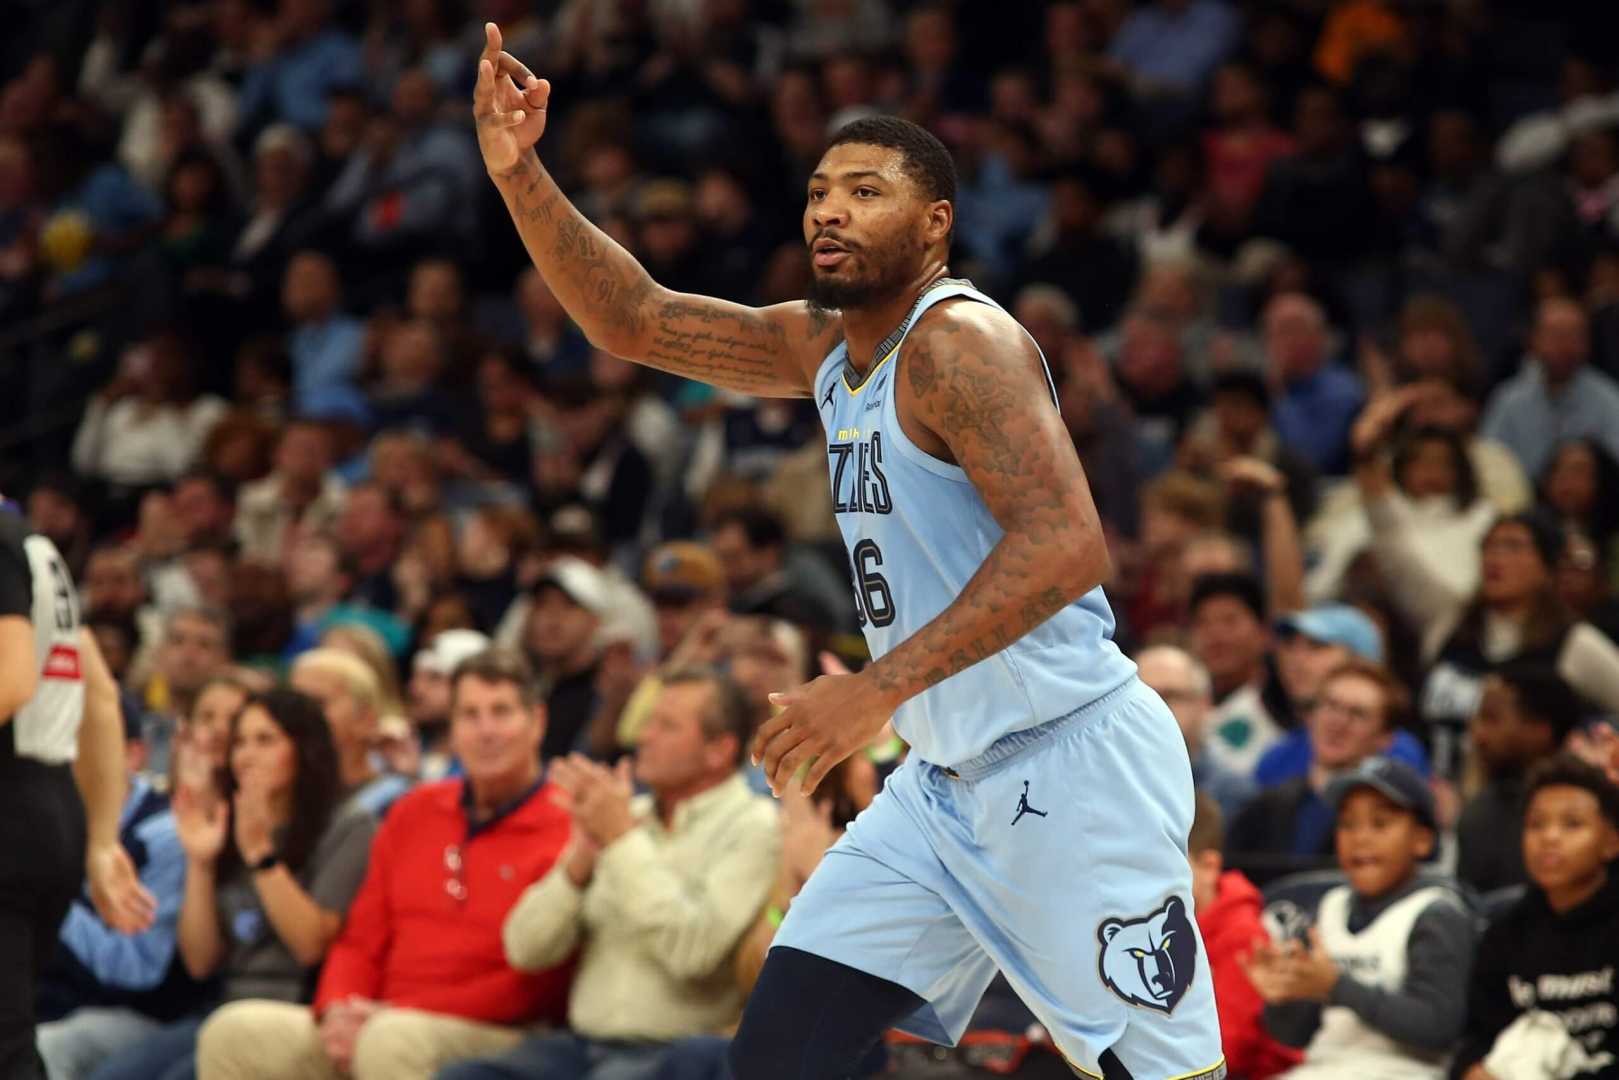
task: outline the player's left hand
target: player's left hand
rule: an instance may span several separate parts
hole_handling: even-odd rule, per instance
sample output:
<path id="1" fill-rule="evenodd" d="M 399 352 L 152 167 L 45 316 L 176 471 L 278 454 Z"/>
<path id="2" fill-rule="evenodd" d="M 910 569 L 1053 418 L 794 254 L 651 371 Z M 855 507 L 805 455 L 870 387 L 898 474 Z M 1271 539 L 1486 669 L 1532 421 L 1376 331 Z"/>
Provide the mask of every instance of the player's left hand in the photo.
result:
<path id="1" fill-rule="evenodd" d="M 800 788 L 805 795 L 812 794 L 829 771 L 852 754 L 864 749 L 877 737 L 899 703 L 877 686 L 869 670 L 856 674 L 827 674 L 793 690 L 770 695 L 770 702 L 780 710 L 757 730 L 750 755 L 754 764 L 762 764 L 773 793 L 779 798 L 801 767 L 808 766 Z"/>
<path id="2" fill-rule="evenodd" d="M 106 843 L 89 849 L 86 860 L 86 875 L 92 902 L 101 918 L 116 931 L 126 934 L 138 934 L 150 928 L 155 918 L 157 903 L 152 894 L 143 886 L 128 854 L 119 843 Z"/>

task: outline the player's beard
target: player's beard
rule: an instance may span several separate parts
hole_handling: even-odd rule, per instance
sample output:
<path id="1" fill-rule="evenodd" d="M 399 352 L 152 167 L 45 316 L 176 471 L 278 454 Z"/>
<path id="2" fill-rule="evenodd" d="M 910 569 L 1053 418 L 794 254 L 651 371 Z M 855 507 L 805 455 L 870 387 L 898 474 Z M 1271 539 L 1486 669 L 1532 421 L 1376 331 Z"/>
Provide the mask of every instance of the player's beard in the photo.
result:
<path id="1" fill-rule="evenodd" d="M 827 312 L 857 310 L 888 301 L 905 289 L 916 273 L 915 258 L 921 242 L 913 236 L 902 234 L 884 242 L 880 246 L 864 245 L 851 249 L 851 256 L 834 273 L 822 274 L 813 264 L 813 254 L 807 250 L 806 256 L 810 261 L 810 281 L 806 301 L 812 310 Z M 852 272 L 847 263 L 860 262 L 859 273 Z"/>

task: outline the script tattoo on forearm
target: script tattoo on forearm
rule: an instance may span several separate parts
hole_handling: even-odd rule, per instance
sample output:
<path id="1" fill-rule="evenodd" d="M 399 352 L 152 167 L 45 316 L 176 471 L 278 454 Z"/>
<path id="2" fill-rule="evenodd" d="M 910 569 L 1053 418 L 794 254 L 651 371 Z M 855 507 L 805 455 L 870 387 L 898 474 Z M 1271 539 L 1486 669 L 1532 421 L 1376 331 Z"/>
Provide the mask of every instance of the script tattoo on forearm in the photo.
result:
<path id="1" fill-rule="evenodd" d="M 883 691 L 912 696 L 1006 648 L 1046 621 L 1099 580 L 1106 556 L 1096 557 L 1101 540 L 1073 447 L 1048 409 L 1044 380 L 1034 381 L 1033 357 L 1005 345 L 993 351 L 986 332 L 946 319 L 913 332 L 902 361 L 916 414 L 930 430 L 938 432 L 1006 532 L 953 603 L 913 636 L 873 666 L 874 679 Z"/>
<path id="2" fill-rule="evenodd" d="M 651 343 L 645 354 L 652 365 L 706 382 L 717 383 L 748 392 L 767 391 L 778 383 L 780 359 L 787 349 L 785 328 L 744 309 L 734 313 L 711 304 L 672 299 L 663 302 L 654 316 Z"/>
<path id="3" fill-rule="evenodd" d="M 794 350 L 822 335 L 837 317 L 835 313 L 810 313 L 805 342 L 790 342 L 784 325 L 749 308 L 703 297 L 679 297 L 659 288 L 633 256 L 585 218 L 565 197 L 535 157 L 499 181 L 524 244 L 558 300 L 592 340 L 629 359 L 681 375 L 741 391 L 764 394 L 804 390 Z"/>

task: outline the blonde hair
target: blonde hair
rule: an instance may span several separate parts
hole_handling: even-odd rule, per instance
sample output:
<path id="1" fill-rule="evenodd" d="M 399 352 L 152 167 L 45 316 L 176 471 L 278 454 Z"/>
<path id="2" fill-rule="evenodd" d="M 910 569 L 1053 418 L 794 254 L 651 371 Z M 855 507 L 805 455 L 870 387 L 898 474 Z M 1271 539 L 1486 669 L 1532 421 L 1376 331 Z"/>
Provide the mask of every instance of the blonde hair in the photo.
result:
<path id="1" fill-rule="evenodd" d="M 1224 491 L 1218 484 L 1181 469 L 1171 469 L 1161 474 L 1142 489 L 1140 499 L 1143 508 L 1182 518 L 1201 531 L 1216 530 L 1223 525 L 1225 517 Z"/>
<path id="2" fill-rule="evenodd" d="M 379 689 L 381 704 L 378 713 L 387 714 L 403 712 L 402 698 L 395 662 L 381 634 L 369 626 L 358 622 L 345 622 L 330 626 L 321 637 L 321 647 L 349 653 L 359 659 L 370 668 Z"/>
<path id="3" fill-rule="evenodd" d="M 331 647 L 320 647 L 304 653 L 294 661 L 293 672 L 303 669 L 328 673 L 341 680 L 345 689 L 357 703 L 379 718 L 384 711 L 381 690 L 378 679 L 370 666 L 351 652 Z"/>

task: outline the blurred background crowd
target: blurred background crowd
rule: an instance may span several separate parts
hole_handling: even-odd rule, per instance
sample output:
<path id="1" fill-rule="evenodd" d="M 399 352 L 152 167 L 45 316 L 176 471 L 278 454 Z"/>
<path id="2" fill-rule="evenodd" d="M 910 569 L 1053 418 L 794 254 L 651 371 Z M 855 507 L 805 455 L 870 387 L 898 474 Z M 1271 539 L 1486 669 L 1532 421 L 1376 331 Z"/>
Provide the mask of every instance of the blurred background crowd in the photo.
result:
<path id="1" fill-rule="evenodd" d="M 805 181 L 831 131 L 863 114 L 896 113 L 928 125 L 955 153 L 961 178 L 953 269 L 1004 302 L 1042 346 L 1107 532 L 1118 638 L 1182 720 L 1198 784 L 1225 816 L 1224 860 L 1261 885 L 1334 864 L 1330 777 L 1386 753 L 1423 775 L 1434 798 L 1440 867 L 1478 897 L 1524 885 L 1519 801 L 1529 767 L 1565 748 L 1595 756 L 1619 695 L 1619 10 L 1570 0 L 1054 0 L 992 4 L 888 0 L 16 0 L 0 59 L 0 486 L 59 547 L 81 587 L 85 617 L 120 683 L 138 770 L 163 791 L 213 715 L 205 688 L 282 680 L 311 649 L 360 658 L 364 720 L 332 720 L 348 787 L 457 774 L 446 683 L 457 663 L 494 643 L 523 654 L 548 712 L 540 754 L 611 764 L 639 746 L 669 670 L 715 664 L 740 684 L 749 724 L 768 714 L 767 694 L 865 656 L 827 483 L 823 432 L 809 402 L 752 399 L 637 368 L 590 346 L 532 268 L 478 157 L 469 105 L 484 20 L 499 21 L 509 50 L 554 84 L 542 157 L 585 212 L 669 287 L 762 305 L 801 297 L 809 270 L 798 224 Z M 840 818 L 871 798 L 865 765 L 839 782 Z M 831 827 L 798 812 L 798 870 Z M 904 749 L 885 743 L 868 756 L 878 774 Z"/>

